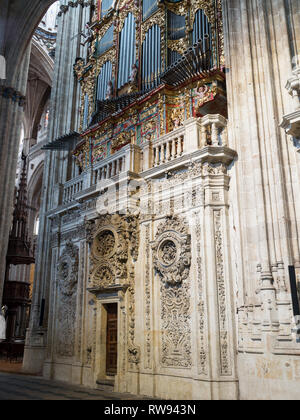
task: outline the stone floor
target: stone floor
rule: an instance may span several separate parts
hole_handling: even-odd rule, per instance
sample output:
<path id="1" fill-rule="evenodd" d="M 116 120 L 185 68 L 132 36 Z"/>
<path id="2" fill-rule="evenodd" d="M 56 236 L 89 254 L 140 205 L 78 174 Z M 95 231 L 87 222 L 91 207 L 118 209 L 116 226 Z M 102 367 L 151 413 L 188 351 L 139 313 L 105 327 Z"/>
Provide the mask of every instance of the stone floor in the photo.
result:
<path id="1" fill-rule="evenodd" d="M 114 393 L 110 391 L 90 389 L 84 387 L 71 385 L 60 382 L 50 381 L 40 377 L 32 376 L 27 376 L 14 373 L 0 372 L 0 400 L 117 400 L 142 400 L 147 399 L 141 396 L 136 396 L 129 394 Z"/>

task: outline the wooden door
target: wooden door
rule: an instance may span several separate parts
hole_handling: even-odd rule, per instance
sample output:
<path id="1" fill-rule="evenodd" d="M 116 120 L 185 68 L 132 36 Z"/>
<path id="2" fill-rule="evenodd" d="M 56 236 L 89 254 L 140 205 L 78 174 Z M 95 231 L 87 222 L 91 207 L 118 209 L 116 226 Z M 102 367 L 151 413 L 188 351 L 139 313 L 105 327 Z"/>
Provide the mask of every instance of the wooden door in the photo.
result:
<path id="1" fill-rule="evenodd" d="M 106 355 L 106 373 L 109 375 L 115 375 L 117 372 L 117 348 L 118 342 L 117 344 L 118 338 L 118 318 L 117 311 L 118 307 L 117 304 L 108 304 L 106 310 L 107 308 L 107 332 Z"/>

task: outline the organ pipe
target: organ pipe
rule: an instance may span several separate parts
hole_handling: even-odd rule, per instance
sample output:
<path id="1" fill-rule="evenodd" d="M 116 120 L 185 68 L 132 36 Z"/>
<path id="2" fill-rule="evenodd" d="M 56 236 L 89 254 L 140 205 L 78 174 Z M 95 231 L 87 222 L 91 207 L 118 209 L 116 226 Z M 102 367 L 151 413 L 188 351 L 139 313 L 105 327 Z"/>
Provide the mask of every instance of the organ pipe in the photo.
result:
<path id="1" fill-rule="evenodd" d="M 136 34 L 135 25 L 135 19 L 132 13 L 129 13 L 126 18 L 124 24 L 123 28 L 120 34 L 119 62 L 118 83 L 118 88 L 120 88 L 126 84 L 129 80 L 132 69 L 133 64 L 135 64 L 135 32 Z"/>
<path id="2" fill-rule="evenodd" d="M 157 85 L 160 76 L 161 70 L 161 48 L 160 44 L 161 40 L 161 28 L 157 25 L 153 25 L 147 32 L 143 43 L 142 50 L 143 58 L 142 56 L 142 61 L 143 69 L 142 67 L 143 85 L 143 89 L 152 88 Z"/>

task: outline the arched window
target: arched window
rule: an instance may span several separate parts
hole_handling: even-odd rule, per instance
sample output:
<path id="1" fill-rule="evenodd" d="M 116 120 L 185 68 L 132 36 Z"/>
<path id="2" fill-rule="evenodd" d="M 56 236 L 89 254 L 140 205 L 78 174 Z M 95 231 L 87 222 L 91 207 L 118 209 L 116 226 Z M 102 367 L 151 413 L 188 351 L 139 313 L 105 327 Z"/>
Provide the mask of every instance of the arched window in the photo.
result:
<path id="1" fill-rule="evenodd" d="M 125 19 L 124 26 L 120 34 L 119 51 L 119 59 L 118 82 L 118 89 L 125 85 L 129 81 L 132 70 L 132 66 L 136 63 L 136 54 L 135 47 L 136 39 L 135 41 L 136 36 L 135 19 L 132 13 L 129 13 Z"/>
<path id="2" fill-rule="evenodd" d="M 151 88 L 158 84 L 161 71 L 161 28 L 157 25 L 155 25 L 150 28 L 146 34 L 145 39 L 143 43 L 142 50 L 142 71 L 143 89 Z"/>
<path id="3" fill-rule="evenodd" d="M 103 66 L 100 72 L 98 77 L 97 88 L 97 100 L 103 101 L 104 100 L 108 98 L 106 98 L 108 86 L 108 82 L 112 81 L 112 63 L 108 60 Z"/>

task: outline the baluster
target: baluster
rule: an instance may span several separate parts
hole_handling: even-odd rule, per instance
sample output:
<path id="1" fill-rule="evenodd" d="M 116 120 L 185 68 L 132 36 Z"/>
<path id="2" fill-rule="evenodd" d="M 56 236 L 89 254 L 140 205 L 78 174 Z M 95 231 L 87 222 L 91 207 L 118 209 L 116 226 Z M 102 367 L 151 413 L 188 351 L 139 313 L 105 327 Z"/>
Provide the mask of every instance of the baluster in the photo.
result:
<path id="1" fill-rule="evenodd" d="M 200 146 L 201 148 L 206 146 L 209 144 L 207 144 L 206 127 L 207 126 L 203 125 L 201 127 L 201 135 Z"/>
<path id="2" fill-rule="evenodd" d="M 223 130 L 221 138 L 222 140 L 222 146 L 227 147 L 228 145 L 228 130 L 226 125 Z"/>
<path id="3" fill-rule="evenodd" d="M 159 147 L 158 145 L 155 149 L 155 166 L 158 166 L 159 164 Z"/>
<path id="4" fill-rule="evenodd" d="M 116 164 L 116 174 L 117 176 L 120 172 L 120 159 L 117 159 Z"/>
<path id="5" fill-rule="evenodd" d="M 169 161 L 171 159 L 170 152 L 170 143 L 168 140 L 166 143 L 166 161 Z"/>
<path id="6" fill-rule="evenodd" d="M 162 148 L 162 153 L 161 162 L 164 163 L 166 162 L 166 143 L 163 143 Z"/>
<path id="7" fill-rule="evenodd" d="M 176 158 L 176 140 L 177 140 L 175 137 L 173 140 L 172 138 L 171 151 L 171 158 L 172 160 Z"/>
<path id="8" fill-rule="evenodd" d="M 182 136 L 181 135 L 178 139 L 178 157 L 182 155 L 183 153 L 183 147 L 184 137 Z"/>
<path id="9" fill-rule="evenodd" d="M 216 123 L 213 123 L 212 126 L 212 145 L 214 146 L 218 146 L 218 129 Z"/>

